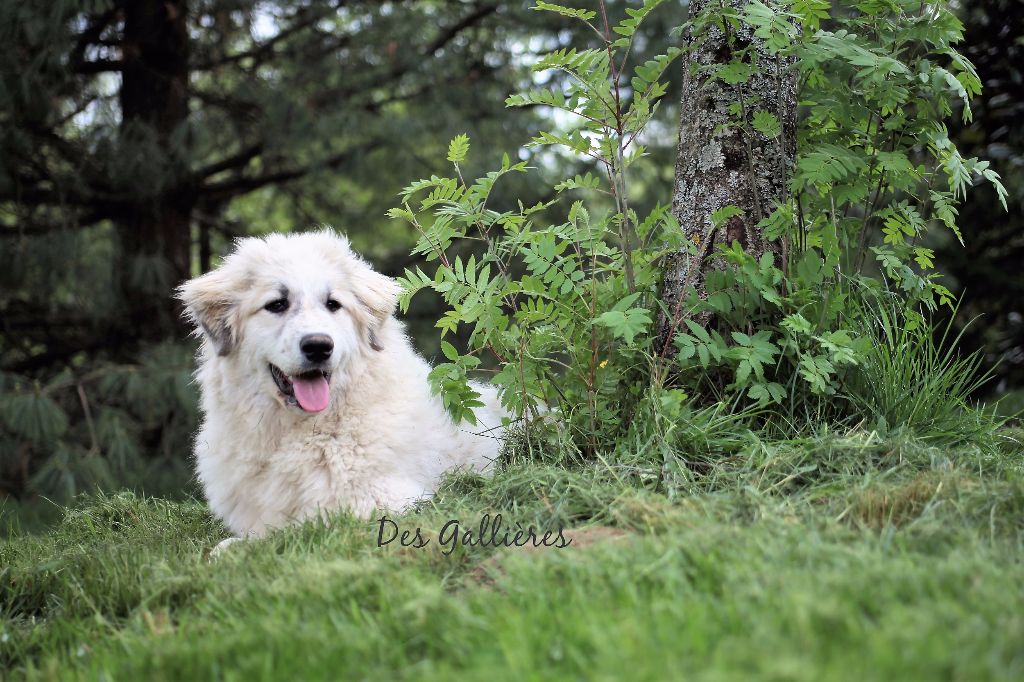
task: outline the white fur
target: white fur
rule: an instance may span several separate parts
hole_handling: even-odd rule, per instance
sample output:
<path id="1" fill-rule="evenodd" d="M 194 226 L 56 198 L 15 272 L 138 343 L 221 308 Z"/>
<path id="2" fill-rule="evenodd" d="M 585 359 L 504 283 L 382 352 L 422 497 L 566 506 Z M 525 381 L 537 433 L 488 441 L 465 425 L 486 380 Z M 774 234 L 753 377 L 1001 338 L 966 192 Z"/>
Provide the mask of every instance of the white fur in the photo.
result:
<path id="1" fill-rule="evenodd" d="M 428 384 L 429 364 L 412 349 L 401 323 L 393 317 L 400 286 L 377 272 L 351 251 L 347 240 L 327 229 L 321 232 L 242 239 L 218 269 L 183 284 L 178 293 L 203 337 L 197 375 L 202 394 L 203 421 L 194 446 L 198 476 L 213 512 L 236 534 L 262 536 L 267 530 L 325 512 L 344 508 L 366 518 L 376 510 L 399 510 L 434 492 L 442 473 L 458 466 L 484 470 L 499 452 L 501 411 L 493 389 L 477 386 L 488 406 L 475 410 L 480 426 L 454 425 Z M 301 371 L 300 337 L 309 333 L 327 333 L 333 338 L 331 400 L 324 412 L 308 413 L 286 402 L 268 370 L 271 362 L 289 375 Z M 284 314 L 275 314 L 263 308 L 286 287 L 291 308 Z M 329 296 L 344 306 L 332 314 L 324 304 Z"/>

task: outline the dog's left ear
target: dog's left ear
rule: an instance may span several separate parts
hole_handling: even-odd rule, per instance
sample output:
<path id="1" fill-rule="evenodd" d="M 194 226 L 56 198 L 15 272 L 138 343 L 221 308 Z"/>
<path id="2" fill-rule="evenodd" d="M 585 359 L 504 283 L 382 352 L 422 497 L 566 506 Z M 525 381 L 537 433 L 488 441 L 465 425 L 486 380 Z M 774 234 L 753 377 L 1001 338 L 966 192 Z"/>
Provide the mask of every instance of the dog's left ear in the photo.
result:
<path id="1" fill-rule="evenodd" d="M 237 316 L 237 303 L 232 294 L 237 288 L 233 278 L 226 269 L 220 268 L 187 281 L 177 288 L 176 295 L 184 304 L 186 317 L 207 335 L 213 342 L 219 355 L 227 356 L 240 342 Z"/>
<path id="2" fill-rule="evenodd" d="M 377 332 L 387 319 L 392 316 L 396 309 L 401 287 L 393 278 L 381 274 L 373 270 L 368 265 L 360 264 L 357 273 L 353 274 L 352 289 L 360 305 L 364 307 L 371 317 L 368 327 L 369 342 L 371 347 L 377 351 L 383 350 Z"/>

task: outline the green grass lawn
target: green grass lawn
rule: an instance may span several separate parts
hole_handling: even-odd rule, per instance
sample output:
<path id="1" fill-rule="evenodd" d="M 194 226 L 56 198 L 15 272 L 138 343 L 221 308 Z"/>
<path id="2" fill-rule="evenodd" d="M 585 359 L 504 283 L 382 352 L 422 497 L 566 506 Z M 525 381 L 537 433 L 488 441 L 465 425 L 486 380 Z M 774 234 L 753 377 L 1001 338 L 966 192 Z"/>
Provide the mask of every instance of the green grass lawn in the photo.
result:
<path id="1" fill-rule="evenodd" d="M 431 543 L 424 548 L 377 547 L 377 524 L 342 516 L 273 533 L 265 540 L 237 544 L 212 562 L 208 551 L 227 534 L 199 502 L 171 502 L 125 493 L 79 500 L 53 528 L 37 534 L 13 533 L 0 547 L 0 667 L 10 679 L 415 679 L 958 680 L 1024 680 L 1024 467 L 1019 432 L 1006 431 L 997 449 L 945 449 L 908 438 L 881 439 L 863 431 L 769 444 L 753 438 L 713 464 L 694 468 L 610 463 L 568 467 L 536 462 L 509 463 L 492 479 L 454 477 L 435 501 L 397 520 L 403 528 L 421 527 Z M 473 526 L 485 511 L 503 511 L 505 520 L 546 529 L 568 528 L 574 543 L 567 548 L 507 549 L 460 547 L 447 556 L 436 535 L 449 518 Z"/>

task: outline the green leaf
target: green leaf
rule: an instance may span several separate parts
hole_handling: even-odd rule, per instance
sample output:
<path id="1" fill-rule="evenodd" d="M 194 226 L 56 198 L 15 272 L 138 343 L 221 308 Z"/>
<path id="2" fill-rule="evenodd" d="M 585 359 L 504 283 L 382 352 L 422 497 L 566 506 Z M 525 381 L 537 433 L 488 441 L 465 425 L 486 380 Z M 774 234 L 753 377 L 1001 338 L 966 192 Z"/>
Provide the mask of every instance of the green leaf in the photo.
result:
<path id="1" fill-rule="evenodd" d="M 775 382 L 763 383 L 759 382 L 750 386 L 747 396 L 763 405 L 773 402 L 780 404 L 785 396 L 785 390 L 783 386 Z"/>
<path id="2" fill-rule="evenodd" d="M 446 358 L 453 362 L 457 362 L 459 359 L 459 354 L 452 344 L 446 341 L 441 341 L 441 349 Z"/>
<path id="3" fill-rule="evenodd" d="M 752 0 L 743 9 L 744 21 L 755 28 L 754 34 L 765 41 L 765 45 L 772 54 L 789 47 L 792 39 L 797 34 L 797 30 L 791 22 L 793 16 L 777 10 L 758 0 Z"/>
<path id="4" fill-rule="evenodd" d="M 749 361 L 744 360 L 738 364 L 735 374 L 735 383 L 738 385 L 744 385 L 751 374 L 752 366 Z"/>
<path id="5" fill-rule="evenodd" d="M 932 269 L 934 266 L 934 250 L 922 247 L 915 247 L 914 250 L 915 255 L 914 260 L 923 269 Z"/>
<path id="6" fill-rule="evenodd" d="M 778 119 L 774 114 L 764 111 L 757 111 L 753 113 L 752 124 L 755 130 L 756 130 L 767 138 L 773 139 L 779 136 L 782 132 L 781 125 Z"/>
<path id="7" fill-rule="evenodd" d="M 563 16 L 580 19 L 586 21 L 596 17 L 596 12 L 592 11 L 563 6 L 553 3 L 537 0 L 534 7 L 530 9 L 554 12 Z"/>
<path id="8" fill-rule="evenodd" d="M 641 308 L 633 308 L 628 310 L 614 310 L 608 311 L 595 318 L 594 323 L 610 329 L 615 337 L 624 340 L 627 345 L 632 345 L 636 336 L 645 332 L 652 321 L 649 310 Z"/>
<path id="9" fill-rule="evenodd" d="M 712 340 L 706 329 L 692 320 L 686 319 L 684 322 L 693 334 L 702 342 L 706 344 L 712 343 Z"/>
<path id="10" fill-rule="evenodd" d="M 808 335 L 812 332 L 813 328 L 810 322 L 801 313 L 793 313 L 785 317 L 781 323 L 783 327 L 798 335 Z"/>
<path id="11" fill-rule="evenodd" d="M 789 233 L 791 229 L 795 226 L 796 221 L 792 207 L 789 203 L 777 203 L 773 211 L 767 216 L 760 221 L 757 225 L 763 232 L 765 239 L 770 241 L 774 241 Z"/>
<path id="12" fill-rule="evenodd" d="M 469 150 L 470 146 L 468 135 L 464 134 L 460 134 L 451 140 L 448 150 L 447 160 L 454 163 L 459 163 L 465 160 Z"/>
<path id="13" fill-rule="evenodd" d="M 800 375 L 810 386 L 813 392 L 817 394 L 831 394 L 835 392 L 832 382 L 832 376 L 835 370 L 831 362 L 824 356 L 817 356 L 805 355 L 800 361 L 798 368 Z"/>
<path id="14" fill-rule="evenodd" d="M 812 31 L 818 30 L 821 20 L 830 18 L 829 11 L 831 4 L 830 0 L 794 0 L 792 7 L 793 12 L 799 19 L 802 24 Z"/>
<path id="15" fill-rule="evenodd" d="M 641 8 L 636 9 L 629 7 L 624 8 L 628 18 L 611 28 L 615 33 L 627 37 L 632 37 L 641 23 L 651 11 L 661 4 L 664 0 L 646 0 Z"/>
<path id="16" fill-rule="evenodd" d="M 577 175 L 572 178 L 563 181 L 556 184 L 554 188 L 556 192 L 561 192 L 572 189 L 594 189 L 600 186 L 600 178 L 593 175 L 589 172 L 582 175 Z"/>
<path id="17" fill-rule="evenodd" d="M 636 292 L 626 296 L 618 301 L 612 308 L 613 311 L 625 311 L 630 308 L 633 304 L 642 294 L 642 292 Z"/>
<path id="18" fill-rule="evenodd" d="M 444 363 L 433 368 L 427 376 L 433 393 L 440 396 L 445 409 L 456 423 L 465 421 L 473 425 L 478 424 L 472 408 L 484 406 L 480 399 L 481 394 L 472 387 L 465 373 L 465 368 L 453 363 Z"/>
<path id="19" fill-rule="evenodd" d="M 412 298 L 420 291 L 433 285 L 433 280 L 426 275 L 418 266 L 415 270 L 405 269 L 404 274 L 396 279 L 403 289 L 402 293 L 399 296 L 399 305 L 400 309 L 403 313 L 407 312 Z"/>
<path id="20" fill-rule="evenodd" d="M 730 86 L 748 82 L 754 70 L 753 65 L 735 59 L 725 64 L 717 67 L 714 72 L 715 76 Z"/>
<path id="21" fill-rule="evenodd" d="M 726 221 L 733 217 L 743 215 L 743 210 L 734 205 L 728 205 L 712 212 L 711 217 L 712 223 L 715 228 L 721 227 Z"/>
<path id="22" fill-rule="evenodd" d="M 801 155 L 798 160 L 796 176 L 793 182 L 800 188 L 822 184 L 833 183 L 864 171 L 868 165 L 862 153 L 833 144 L 825 143 L 816 146 L 814 150 Z"/>

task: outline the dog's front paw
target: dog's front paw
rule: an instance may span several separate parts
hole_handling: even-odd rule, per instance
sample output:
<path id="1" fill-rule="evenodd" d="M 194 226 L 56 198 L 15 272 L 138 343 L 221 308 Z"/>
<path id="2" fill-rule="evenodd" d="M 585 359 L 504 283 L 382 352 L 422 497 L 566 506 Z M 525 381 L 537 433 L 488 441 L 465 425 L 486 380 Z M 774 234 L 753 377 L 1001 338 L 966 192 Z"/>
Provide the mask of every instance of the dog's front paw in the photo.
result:
<path id="1" fill-rule="evenodd" d="M 230 537 L 223 540 L 214 547 L 211 551 L 209 557 L 210 560 L 214 560 L 227 550 L 227 548 L 236 543 L 245 540 L 241 537 Z"/>

